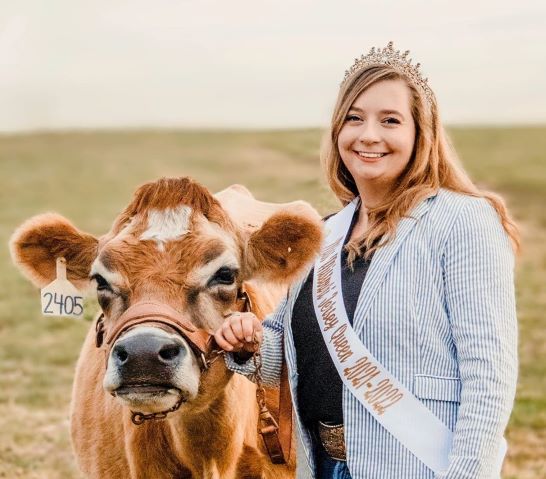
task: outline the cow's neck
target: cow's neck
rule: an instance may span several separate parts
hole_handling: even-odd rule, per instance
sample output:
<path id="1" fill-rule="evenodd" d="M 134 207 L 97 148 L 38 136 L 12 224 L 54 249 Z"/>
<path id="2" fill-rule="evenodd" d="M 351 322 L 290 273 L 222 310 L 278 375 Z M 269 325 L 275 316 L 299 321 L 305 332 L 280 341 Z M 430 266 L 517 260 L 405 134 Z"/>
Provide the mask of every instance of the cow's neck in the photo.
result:
<path id="1" fill-rule="evenodd" d="M 233 459 L 241 455 L 245 441 L 255 439 L 256 429 L 255 418 L 256 414 L 252 407 L 247 406 L 252 403 L 255 393 L 255 386 L 242 377 L 226 371 L 228 379 L 224 387 L 217 389 L 215 383 L 215 393 L 208 397 L 207 403 L 186 412 L 182 411 L 177 417 L 178 425 L 172 421 L 173 435 L 177 450 L 181 453 L 183 458 L 191 458 L 193 463 L 188 465 L 197 477 L 215 479 L 234 477 L 237 464 Z M 249 428 L 249 422 L 254 423 Z"/>

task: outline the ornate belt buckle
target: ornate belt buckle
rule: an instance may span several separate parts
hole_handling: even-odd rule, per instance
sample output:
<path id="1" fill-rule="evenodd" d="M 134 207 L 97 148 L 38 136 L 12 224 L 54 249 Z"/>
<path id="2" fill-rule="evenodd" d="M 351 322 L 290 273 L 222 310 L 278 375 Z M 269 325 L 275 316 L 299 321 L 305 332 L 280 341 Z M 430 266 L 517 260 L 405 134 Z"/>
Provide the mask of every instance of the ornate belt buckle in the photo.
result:
<path id="1" fill-rule="evenodd" d="M 332 459 L 340 461 L 346 461 L 346 454 L 344 434 L 344 428 L 343 424 L 337 425 L 333 425 L 325 424 L 319 421 L 318 429 L 320 440 L 326 452 Z"/>

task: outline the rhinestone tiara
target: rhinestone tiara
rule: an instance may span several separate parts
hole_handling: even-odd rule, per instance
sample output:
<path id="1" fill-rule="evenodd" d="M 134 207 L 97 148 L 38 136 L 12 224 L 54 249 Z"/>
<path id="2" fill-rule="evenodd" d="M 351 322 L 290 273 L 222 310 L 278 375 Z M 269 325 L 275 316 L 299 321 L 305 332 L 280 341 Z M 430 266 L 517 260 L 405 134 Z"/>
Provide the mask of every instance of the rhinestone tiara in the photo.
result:
<path id="1" fill-rule="evenodd" d="M 402 55 L 399 50 L 394 50 L 392 40 L 384 49 L 372 47 L 367 55 L 363 55 L 359 58 L 356 58 L 354 64 L 345 73 L 341 86 L 345 84 L 349 78 L 358 72 L 367 67 L 375 65 L 386 65 L 390 66 L 403 75 L 412 83 L 421 89 L 429 103 L 432 104 L 433 94 L 431 89 L 428 84 L 428 79 L 423 77 L 419 70 L 420 64 L 411 65 L 412 59 L 408 58 L 409 52 L 407 49 Z"/>

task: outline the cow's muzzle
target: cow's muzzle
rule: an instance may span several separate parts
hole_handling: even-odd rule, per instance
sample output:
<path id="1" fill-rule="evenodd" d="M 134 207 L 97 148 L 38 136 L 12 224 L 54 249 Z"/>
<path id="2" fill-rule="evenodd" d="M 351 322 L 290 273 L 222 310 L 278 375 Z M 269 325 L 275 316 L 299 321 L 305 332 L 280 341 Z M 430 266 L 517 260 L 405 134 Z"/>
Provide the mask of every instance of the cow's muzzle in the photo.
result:
<path id="1" fill-rule="evenodd" d="M 182 403 L 197 397 L 200 379 L 200 370 L 198 361 L 187 342 L 174 330 L 166 326 L 151 323 L 134 326 L 121 335 L 113 344 L 108 357 L 106 370 L 103 381 L 104 389 L 132 411 L 142 411 L 148 413 L 159 413 L 170 409 L 176 404 L 176 410 Z"/>
<path id="2" fill-rule="evenodd" d="M 186 345 L 179 339 L 171 335 L 163 334 L 163 331 L 156 328 L 139 328 L 118 339 L 113 348 L 109 360 L 109 367 L 115 368 L 122 384 L 115 390 L 117 396 L 132 394 L 136 392 L 143 394 L 151 394 L 163 392 L 173 388 L 173 377 L 178 369 L 182 364 L 187 352 Z"/>

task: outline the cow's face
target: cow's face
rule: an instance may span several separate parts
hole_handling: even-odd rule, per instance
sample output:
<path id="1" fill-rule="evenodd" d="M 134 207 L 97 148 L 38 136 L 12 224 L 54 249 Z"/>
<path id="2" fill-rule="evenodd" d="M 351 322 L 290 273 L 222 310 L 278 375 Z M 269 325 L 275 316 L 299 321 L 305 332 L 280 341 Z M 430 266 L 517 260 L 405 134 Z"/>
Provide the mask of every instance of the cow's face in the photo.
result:
<path id="1" fill-rule="evenodd" d="M 109 233 L 99 239 L 80 232 L 64 219 L 53 214 L 37 217 L 24 224 L 15 234 L 12 241 L 12 253 L 15 260 L 34 282 L 42 286 L 53 279 L 56 256 L 66 257 L 68 277 L 78 285 L 91 281 L 96 286 L 98 301 L 105 315 L 104 324 L 107 331 L 114 329 L 124 312 L 133 305 L 145 301 L 164 304 L 180 313 L 195 327 L 213 333 L 229 313 L 235 310 L 238 292 L 244 281 L 257 277 L 270 281 L 285 282 L 293 278 L 316 253 L 320 242 L 320 225 L 315 216 L 280 212 L 274 215 L 252 234 L 239 228 L 206 189 L 187 179 L 166 179 L 140 187 L 132 202 L 117 219 Z M 131 409 L 146 412 L 155 412 L 167 410 L 180 400 L 191 403 L 204 392 L 200 360 L 186 339 L 171 327 L 153 322 L 146 322 L 125 330 L 109 348 L 103 383 L 104 389 L 115 396 Z"/>
<path id="2" fill-rule="evenodd" d="M 196 327 L 212 333 L 218 328 L 226 314 L 233 310 L 244 272 L 243 239 L 226 216 L 222 225 L 209 221 L 201 210 L 189 205 L 179 205 L 162 209 L 152 208 L 132 216 L 130 221 L 117 233 L 100 244 L 97 257 L 91 267 L 90 276 L 97 284 L 97 297 L 105 316 L 106 330 L 111 329 L 124 311 L 130 306 L 143 301 L 152 301 L 168 305 L 181 313 Z M 165 410 L 173 406 L 182 394 L 184 401 L 190 401 L 198 396 L 202 363 L 186 340 L 173 329 L 163 325 L 143 323 L 124 332 L 111 347 L 103 383 L 105 390 L 115 395 L 134 410 L 152 412 Z"/>

